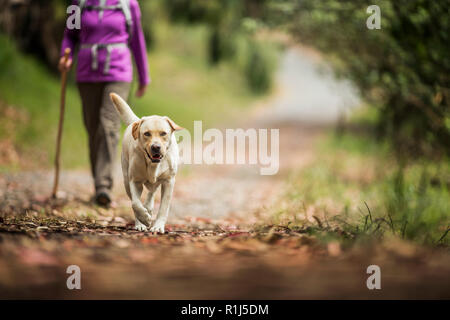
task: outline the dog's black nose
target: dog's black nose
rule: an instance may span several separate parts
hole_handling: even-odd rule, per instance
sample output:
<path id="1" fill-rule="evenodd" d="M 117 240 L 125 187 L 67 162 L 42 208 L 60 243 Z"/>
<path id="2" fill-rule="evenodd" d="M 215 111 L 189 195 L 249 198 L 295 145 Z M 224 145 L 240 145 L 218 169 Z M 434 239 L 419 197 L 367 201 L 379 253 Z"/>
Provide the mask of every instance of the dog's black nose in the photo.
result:
<path id="1" fill-rule="evenodd" d="M 154 152 L 159 152 L 161 150 L 161 146 L 159 145 L 152 145 L 151 147 L 151 151 Z"/>

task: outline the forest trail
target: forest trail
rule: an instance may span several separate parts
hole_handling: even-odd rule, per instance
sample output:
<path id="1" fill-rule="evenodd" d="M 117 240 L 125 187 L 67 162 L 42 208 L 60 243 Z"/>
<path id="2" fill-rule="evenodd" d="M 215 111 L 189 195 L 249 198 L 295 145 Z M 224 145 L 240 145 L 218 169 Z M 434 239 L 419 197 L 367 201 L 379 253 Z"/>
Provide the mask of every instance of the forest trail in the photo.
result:
<path id="1" fill-rule="evenodd" d="M 11 212 L 0 220 L 0 297 L 33 298 L 133 298 L 160 299 L 262 299 L 339 298 L 450 297 L 449 290 L 441 286 L 441 292 L 427 290 L 441 283 L 450 263 L 448 255 L 423 251 L 402 243 L 387 249 L 372 247 L 345 251 L 338 246 L 324 246 L 302 232 L 293 232 L 270 223 L 270 210 L 285 192 L 284 182 L 291 170 L 298 170 L 315 160 L 315 143 L 322 133 L 359 101 L 348 82 L 334 80 L 330 70 L 322 66 L 318 55 L 306 49 L 291 48 L 284 53 L 277 76 L 275 93 L 270 99 L 243 116 L 240 124 L 222 124 L 227 128 L 280 128 L 280 170 L 276 176 L 261 176 L 257 166 L 237 165 L 203 165 L 183 166 L 178 175 L 166 234 L 157 236 L 133 230 L 133 218 L 129 201 L 124 192 L 119 167 L 114 192 L 116 203 L 115 208 L 107 210 L 92 206 L 89 201 L 92 194 L 92 182 L 88 171 L 64 171 L 60 180 L 65 200 L 58 204 L 45 202 L 46 195 L 50 194 L 52 172 L 28 172 L 0 177 L 2 212 Z M 371 263 L 383 266 L 383 290 L 371 291 L 366 288 L 366 269 Z M 66 267 L 78 264 L 82 273 L 82 290 L 68 290 L 66 286 Z M 419 283 L 412 280 L 421 278 Z"/>

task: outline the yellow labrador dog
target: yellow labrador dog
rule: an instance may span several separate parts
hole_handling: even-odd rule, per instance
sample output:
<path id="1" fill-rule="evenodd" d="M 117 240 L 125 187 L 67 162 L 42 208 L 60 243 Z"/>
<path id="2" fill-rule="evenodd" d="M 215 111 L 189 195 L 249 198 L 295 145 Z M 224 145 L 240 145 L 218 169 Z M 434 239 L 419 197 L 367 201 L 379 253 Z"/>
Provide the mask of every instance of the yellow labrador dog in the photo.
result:
<path id="1" fill-rule="evenodd" d="M 125 188 L 128 195 L 132 202 L 132 206 L 135 216 L 135 230 L 144 231 L 151 225 L 154 205 L 154 199 L 157 188 L 161 185 L 161 202 L 156 219 L 150 229 L 151 232 L 164 233 L 165 226 L 169 212 L 169 208 L 175 181 L 179 156 L 178 147 L 174 132 L 182 129 L 169 118 L 155 115 L 144 117 L 140 119 L 136 116 L 127 103 L 117 94 L 111 92 L 110 96 L 122 120 L 127 126 L 124 134 L 121 159 Z M 144 204 L 140 201 L 144 184 L 148 191 L 148 196 Z"/>

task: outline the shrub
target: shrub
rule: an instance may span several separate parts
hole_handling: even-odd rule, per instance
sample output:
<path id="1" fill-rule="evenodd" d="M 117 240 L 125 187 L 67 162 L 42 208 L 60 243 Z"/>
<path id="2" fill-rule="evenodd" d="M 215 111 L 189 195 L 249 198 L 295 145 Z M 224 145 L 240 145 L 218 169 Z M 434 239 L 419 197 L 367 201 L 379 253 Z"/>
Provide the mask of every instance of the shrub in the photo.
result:
<path id="1" fill-rule="evenodd" d="M 248 54 L 246 69 L 246 77 L 250 87 L 255 93 L 262 93 L 267 91 L 271 87 L 272 81 L 272 75 L 271 64 L 270 59 L 263 48 L 256 43 L 252 42 L 249 47 Z"/>

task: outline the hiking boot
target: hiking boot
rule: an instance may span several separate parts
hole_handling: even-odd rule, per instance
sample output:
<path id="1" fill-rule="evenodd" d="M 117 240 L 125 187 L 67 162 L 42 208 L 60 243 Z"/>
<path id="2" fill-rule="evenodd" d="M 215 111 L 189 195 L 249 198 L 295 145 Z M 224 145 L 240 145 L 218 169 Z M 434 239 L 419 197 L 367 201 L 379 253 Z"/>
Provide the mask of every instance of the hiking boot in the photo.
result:
<path id="1" fill-rule="evenodd" d="M 105 191 L 98 191 L 95 196 L 95 200 L 96 204 L 102 207 L 108 208 L 110 206 L 111 202 L 111 198 L 109 194 Z"/>

